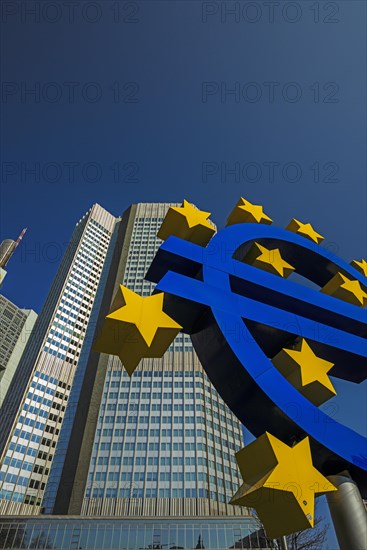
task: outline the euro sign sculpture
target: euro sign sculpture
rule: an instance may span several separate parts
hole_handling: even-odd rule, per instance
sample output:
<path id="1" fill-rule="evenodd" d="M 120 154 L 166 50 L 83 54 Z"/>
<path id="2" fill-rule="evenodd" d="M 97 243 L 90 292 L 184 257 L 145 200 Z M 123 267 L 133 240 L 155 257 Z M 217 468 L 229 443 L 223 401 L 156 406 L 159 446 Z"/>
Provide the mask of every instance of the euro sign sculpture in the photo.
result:
<path id="1" fill-rule="evenodd" d="M 201 211 L 186 201 L 179 207 L 170 208 L 157 236 L 164 240 L 146 275 L 147 279 L 157 284 L 153 296 L 142 298 L 121 285 L 97 342 L 96 351 L 118 355 L 131 376 L 142 357 L 161 357 L 180 330 L 189 334 L 199 358 L 212 383 L 228 406 L 257 439 L 235 455 L 244 483 L 233 496 L 231 503 L 255 508 L 271 539 L 314 526 L 314 496 L 337 490 L 326 477 L 347 469 L 357 483 L 363 496 L 367 495 L 367 439 L 328 416 L 318 407 L 336 394 L 329 375 L 358 384 L 366 379 L 366 347 L 367 262 L 363 260 L 347 263 L 320 246 L 323 238 L 310 224 L 293 219 L 285 229 L 275 227 L 261 207 L 241 198 L 227 220 L 227 227 L 217 232 L 209 218 L 210 213 Z M 314 285 L 304 285 L 305 278 Z"/>

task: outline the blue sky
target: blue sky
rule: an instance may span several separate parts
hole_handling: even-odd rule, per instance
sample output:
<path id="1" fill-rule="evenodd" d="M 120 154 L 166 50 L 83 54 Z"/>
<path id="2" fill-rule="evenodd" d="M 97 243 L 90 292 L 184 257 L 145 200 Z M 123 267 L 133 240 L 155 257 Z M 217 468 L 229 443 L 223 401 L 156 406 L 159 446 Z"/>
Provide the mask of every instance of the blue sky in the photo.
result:
<path id="1" fill-rule="evenodd" d="M 2 292 L 19 306 L 40 310 L 76 220 L 96 201 L 117 216 L 134 201 L 180 201 L 185 198 L 212 212 L 214 221 L 221 226 L 240 195 L 263 205 L 276 224 L 283 227 L 294 217 L 313 224 L 325 238 L 325 246 L 348 261 L 367 256 L 366 199 L 366 30 L 366 3 L 358 1 L 320 2 L 279 2 L 271 8 L 266 2 L 226 2 L 174 1 L 104 2 L 80 2 L 72 11 L 62 2 L 45 3 L 39 13 L 31 14 L 18 2 L 8 3 L 2 13 L 2 119 L 1 238 L 16 237 L 24 226 L 29 226 L 25 240 L 10 264 Z M 366 389 L 347 386 L 337 412 L 360 431 L 365 430 Z"/>

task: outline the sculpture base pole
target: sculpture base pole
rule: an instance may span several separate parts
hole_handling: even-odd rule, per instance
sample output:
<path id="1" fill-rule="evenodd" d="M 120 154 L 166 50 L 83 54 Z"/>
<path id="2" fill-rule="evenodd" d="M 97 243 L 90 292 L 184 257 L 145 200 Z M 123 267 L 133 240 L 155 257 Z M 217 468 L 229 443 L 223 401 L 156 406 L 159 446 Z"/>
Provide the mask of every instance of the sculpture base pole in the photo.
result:
<path id="1" fill-rule="evenodd" d="M 328 478 L 339 490 L 327 494 L 327 499 L 333 523 L 339 544 L 341 550 L 367 550 L 367 513 L 357 485 L 352 479 L 348 471 L 344 471 L 336 475 L 327 476 Z"/>

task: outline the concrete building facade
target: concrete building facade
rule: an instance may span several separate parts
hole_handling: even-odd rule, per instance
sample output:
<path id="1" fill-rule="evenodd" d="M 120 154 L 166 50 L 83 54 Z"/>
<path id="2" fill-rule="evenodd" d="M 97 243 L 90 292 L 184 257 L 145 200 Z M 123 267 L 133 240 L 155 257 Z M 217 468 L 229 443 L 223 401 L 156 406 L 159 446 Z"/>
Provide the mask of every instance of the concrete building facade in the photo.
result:
<path id="1" fill-rule="evenodd" d="M 0 294 L 0 407 L 1 407 L 6 395 L 24 350 L 37 318 L 37 314 L 32 309 L 23 309 L 19 308 L 4 296 Z"/>

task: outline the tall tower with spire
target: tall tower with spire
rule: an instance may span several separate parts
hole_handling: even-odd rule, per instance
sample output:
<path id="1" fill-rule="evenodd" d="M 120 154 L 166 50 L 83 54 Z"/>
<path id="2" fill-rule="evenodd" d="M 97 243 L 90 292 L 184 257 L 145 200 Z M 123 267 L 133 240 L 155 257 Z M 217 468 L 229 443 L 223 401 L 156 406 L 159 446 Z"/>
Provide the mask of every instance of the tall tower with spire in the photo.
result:
<path id="1" fill-rule="evenodd" d="M 11 239 L 6 239 L 1 242 L 0 247 L 0 288 L 7 272 L 4 268 L 7 264 L 12 256 L 15 250 L 18 246 L 28 228 L 24 228 L 21 232 L 17 240 L 15 241 Z"/>

